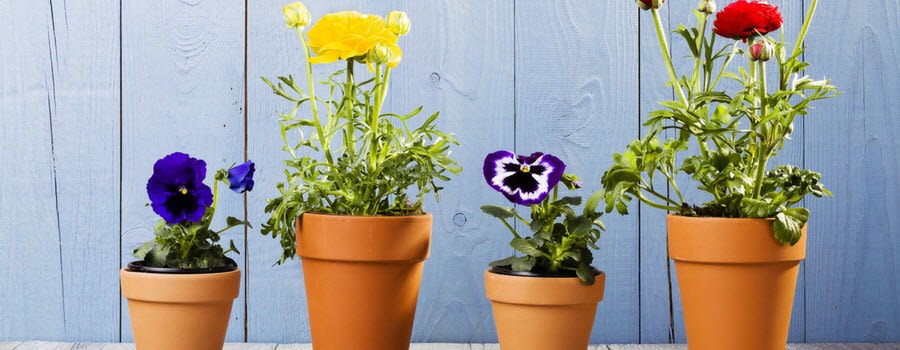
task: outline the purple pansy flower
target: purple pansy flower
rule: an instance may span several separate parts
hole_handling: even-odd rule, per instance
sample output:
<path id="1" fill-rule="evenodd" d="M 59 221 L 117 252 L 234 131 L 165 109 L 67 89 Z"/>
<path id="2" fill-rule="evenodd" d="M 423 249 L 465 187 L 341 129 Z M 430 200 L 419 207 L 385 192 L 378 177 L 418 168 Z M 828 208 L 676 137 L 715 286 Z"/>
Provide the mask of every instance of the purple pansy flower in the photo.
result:
<path id="1" fill-rule="evenodd" d="M 206 173 L 206 163 L 202 160 L 191 157 L 187 154 L 176 152 L 159 159 L 154 165 L 154 171 L 147 184 L 147 191 L 153 210 L 170 224 L 186 221 L 197 222 L 201 220 L 207 207 L 211 205 L 213 197 L 211 189 L 203 183 Z"/>
<path id="2" fill-rule="evenodd" d="M 242 193 L 252 190 L 254 185 L 253 177 L 255 170 L 255 165 L 251 160 L 244 163 L 233 167 L 228 170 L 228 174 L 229 188 L 236 193 Z"/>
<path id="3" fill-rule="evenodd" d="M 539 152 L 533 153 L 529 156 L 517 156 L 510 151 L 500 150 L 487 155 L 484 162 L 483 171 L 485 179 L 490 186 L 501 193 L 512 202 L 523 205 L 529 205 L 538 203 L 544 200 L 552 189 L 558 184 L 562 177 L 565 169 L 565 164 L 558 158 L 552 155 Z"/>

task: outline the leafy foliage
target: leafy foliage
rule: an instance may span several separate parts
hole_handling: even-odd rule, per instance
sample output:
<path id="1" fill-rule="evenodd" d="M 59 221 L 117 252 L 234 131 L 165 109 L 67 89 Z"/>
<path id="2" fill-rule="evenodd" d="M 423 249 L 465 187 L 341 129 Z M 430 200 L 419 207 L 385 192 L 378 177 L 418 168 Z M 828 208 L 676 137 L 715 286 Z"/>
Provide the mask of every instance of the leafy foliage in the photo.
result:
<path id="1" fill-rule="evenodd" d="M 551 196 L 547 196 L 541 203 L 530 205 L 531 211 L 530 221 L 519 215 L 515 209 L 492 205 L 481 206 L 482 211 L 501 220 L 514 236 L 510 243 L 511 247 L 522 254 L 491 262 L 489 266 L 509 266 L 515 271 L 522 271 L 555 273 L 561 270 L 574 271 L 584 284 L 594 284 L 595 272 L 591 265 L 593 261 L 592 249 L 599 249 L 596 244 L 600 237 L 601 230 L 606 230 L 600 218 L 604 212 L 596 210 L 601 199 L 599 191 L 587 200 L 580 214 L 574 207 L 581 205 L 582 197 L 558 197 L 558 185 Z M 577 177 L 571 174 L 564 174 L 561 182 L 571 191 L 581 186 Z M 528 228 L 528 234 L 519 233 L 508 220 L 516 219 Z"/>
<path id="2" fill-rule="evenodd" d="M 823 196 L 832 194 L 820 183 L 820 174 L 788 165 L 777 166 L 767 171 L 768 160 L 779 152 L 793 131 L 795 117 L 808 115 L 811 102 L 839 95 L 828 80 L 813 80 L 801 74 L 810 65 L 801 60 L 803 38 L 815 8 L 811 6 L 803 24 L 800 37 L 789 56 L 786 43 L 769 37 L 751 37 L 748 47 L 756 41 L 773 46 L 778 70 L 776 91 L 770 92 L 767 84 L 766 59 L 755 57 L 749 61 L 746 69 L 729 70 L 730 64 L 745 53 L 740 40 L 716 49 L 716 36 L 705 33 L 708 14 L 695 10 L 698 27 L 688 28 L 681 24 L 675 31 L 688 45 L 694 64 L 690 74 L 679 77 L 674 71 L 657 10 L 651 9 L 657 28 L 664 58 L 677 99 L 660 102 L 662 109 L 649 113 L 644 136 L 631 142 L 625 151 L 613 155 L 613 165 L 602 175 L 603 195 L 607 212 L 615 210 L 621 214 L 628 214 L 627 205 L 634 197 L 652 207 L 693 216 L 746 217 L 775 218 L 776 239 L 785 244 L 795 244 L 799 239 L 802 227 L 808 219 L 808 209 L 795 207 L 806 195 Z M 680 172 L 689 175 L 699 190 L 709 193 L 713 199 L 699 206 L 686 203 L 675 178 Z M 721 80 L 731 80 L 742 88 L 731 94 L 718 86 Z M 661 177 L 673 195 L 666 195 L 666 191 L 655 178 Z M 667 131 L 671 136 L 662 140 Z"/>
<path id="3" fill-rule="evenodd" d="M 423 200 L 428 193 L 433 193 L 436 199 L 441 188 L 437 182 L 450 180 L 449 173 L 458 174 L 462 168 L 449 156 L 451 145 L 459 145 L 451 134 L 439 130 L 436 123 L 438 113 L 431 114 L 414 128 L 409 122 L 421 112 L 422 106 L 404 115 L 380 112 L 386 95 L 391 68 L 389 64 L 364 55 L 344 60 L 346 68 L 335 72 L 319 84 L 328 92 L 325 99 L 316 95 L 310 58 L 310 49 L 300 27 L 298 31 L 307 59 L 307 85 L 305 90 L 290 76 L 279 76 L 277 82 L 262 78 L 275 94 L 291 102 L 293 106 L 289 113 L 280 113 L 280 125 L 283 148 L 290 156 L 285 162 L 285 181 L 276 184 L 280 195 L 270 200 L 264 210 L 272 216 L 262 227 L 262 234 L 280 239 L 283 250 L 278 264 L 294 257 L 296 251 L 293 221 L 304 212 L 329 213 L 347 215 L 408 215 L 423 214 Z M 359 82 L 354 67 L 360 61 L 373 67 L 371 77 Z"/>
<path id="4" fill-rule="evenodd" d="M 219 181 L 228 184 L 229 170 L 221 169 L 216 173 L 213 194 L 214 201 L 211 206 L 206 207 L 202 218 L 197 222 L 191 222 L 187 221 L 171 224 L 164 219 L 158 221 L 154 228 L 155 238 L 136 248 L 133 253 L 136 258 L 144 261 L 146 266 L 155 267 L 186 268 L 211 268 L 237 264 L 234 260 L 224 255 L 230 252 L 240 253 L 235 246 L 233 241 L 229 241 L 229 247 L 226 251 L 219 243 L 222 233 L 231 228 L 238 226 L 245 226 L 250 227 L 250 223 L 230 216 L 226 218 L 226 226 L 218 231 L 209 228 L 215 214 L 218 185 Z"/>

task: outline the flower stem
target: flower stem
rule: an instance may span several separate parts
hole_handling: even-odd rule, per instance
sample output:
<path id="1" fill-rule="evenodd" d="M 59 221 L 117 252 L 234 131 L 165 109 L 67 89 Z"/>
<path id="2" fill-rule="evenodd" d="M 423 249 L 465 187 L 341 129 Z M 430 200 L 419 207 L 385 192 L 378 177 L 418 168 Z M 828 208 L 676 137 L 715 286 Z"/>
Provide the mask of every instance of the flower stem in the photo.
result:
<path id="1" fill-rule="evenodd" d="M 770 141 L 767 136 L 773 130 L 767 130 L 765 123 L 760 123 L 756 131 L 758 134 L 757 139 L 759 142 L 755 150 L 758 152 L 757 169 L 752 196 L 751 198 L 760 199 L 760 195 L 763 178 L 765 174 L 766 167 L 771 148 Z M 766 70 L 765 63 L 762 59 L 758 61 L 758 74 L 759 88 L 758 92 L 759 106 L 759 113 L 758 120 L 764 120 L 768 112 L 767 103 Z"/>
<path id="2" fill-rule="evenodd" d="M 658 9 L 653 8 L 650 9 L 654 23 L 656 32 L 660 45 L 661 52 L 664 60 L 671 83 L 680 101 L 687 106 L 687 101 L 683 92 L 672 62 L 666 37 L 659 14 Z"/>
<path id="3" fill-rule="evenodd" d="M 818 0 L 810 0 L 809 8 L 806 15 L 794 47 L 791 55 L 795 54 L 802 48 L 805 37 L 816 9 Z"/>
<path id="4" fill-rule="evenodd" d="M 315 95 L 314 82 L 312 68 L 310 48 L 302 32 L 302 27 L 298 27 L 297 32 L 303 46 L 306 60 L 307 82 L 311 111 L 319 140 L 327 162 L 330 164 L 334 164 L 334 163 L 330 150 L 330 146 L 325 140 L 324 133 L 318 113 L 317 102 Z"/>

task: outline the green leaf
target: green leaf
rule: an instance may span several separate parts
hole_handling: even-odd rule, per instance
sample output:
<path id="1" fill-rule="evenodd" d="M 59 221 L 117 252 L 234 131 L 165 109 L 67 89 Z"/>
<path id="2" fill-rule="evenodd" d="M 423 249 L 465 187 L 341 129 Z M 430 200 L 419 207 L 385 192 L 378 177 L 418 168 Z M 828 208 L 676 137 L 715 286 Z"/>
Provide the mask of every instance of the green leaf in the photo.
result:
<path id="1" fill-rule="evenodd" d="M 532 241 L 528 239 L 522 238 L 515 238 L 510 242 L 510 246 L 516 250 L 530 256 L 539 257 L 544 254 L 538 249 L 538 245 Z"/>
<path id="2" fill-rule="evenodd" d="M 773 226 L 776 238 L 780 243 L 794 245 L 800 240 L 802 233 L 802 228 L 808 220 L 809 216 L 809 210 L 801 207 L 786 209 L 776 215 Z"/>
<path id="3" fill-rule="evenodd" d="M 514 271 L 525 272 L 532 270 L 536 263 L 536 259 L 529 257 L 517 257 L 512 262 L 511 267 Z"/>
<path id="4" fill-rule="evenodd" d="M 593 268 L 587 264 L 583 263 L 579 265 L 577 269 L 576 268 L 576 273 L 579 278 L 583 284 L 589 285 L 593 285 L 595 282 L 595 272 Z"/>
<path id="5" fill-rule="evenodd" d="M 515 208 L 510 208 L 493 205 L 484 205 L 480 207 L 483 212 L 494 217 L 501 219 L 506 219 L 514 217 L 516 215 Z"/>
<path id="6" fill-rule="evenodd" d="M 778 205 L 773 204 L 765 201 L 745 197 L 741 199 L 741 211 L 744 216 L 751 218 L 771 218 L 779 209 Z"/>

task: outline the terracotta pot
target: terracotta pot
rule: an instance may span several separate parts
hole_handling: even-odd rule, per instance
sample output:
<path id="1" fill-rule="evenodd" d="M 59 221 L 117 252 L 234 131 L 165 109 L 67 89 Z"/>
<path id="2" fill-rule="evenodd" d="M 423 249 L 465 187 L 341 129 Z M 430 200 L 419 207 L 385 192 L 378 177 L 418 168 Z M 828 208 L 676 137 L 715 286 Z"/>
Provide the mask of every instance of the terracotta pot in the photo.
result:
<path id="1" fill-rule="evenodd" d="M 784 350 L 786 346 L 799 265 L 806 253 L 806 226 L 801 239 L 795 246 L 783 246 L 775 240 L 772 229 L 772 219 L 718 218 L 701 218 L 669 215 L 667 219 L 669 257 L 674 260 L 683 309 L 689 350 L 723 349 L 736 350 Z"/>
<path id="2" fill-rule="evenodd" d="M 315 350 L 346 350 L 350 349 L 389 350 L 408 349 L 410 341 L 424 262 L 429 255 L 433 215 L 361 217 L 304 213 L 297 222 L 297 253 L 301 258 L 308 306 L 312 343 Z"/>
<path id="3" fill-rule="evenodd" d="M 236 268 L 227 272 L 192 274 L 179 274 L 135 272 L 126 267 L 120 270 L 120 277 L 122 293 L 127 299 L 135 345 L 138 350 L 221 350 L 224 344 L 233 301 L 239 295 L 240 281 L 240 270 Z"/>
<path id="4" fill-rule="evenodd" d="M 509 275 L 491 272 L 489 268 L 484 272 L 486 295 L 491 300 L 494 319 L 501 349 L 508 350 L 575 350 L 588 348 L 597 306 L 604 295 L 605 275 L 602 271 L 596 276 L 594 285 L 585 286 L 577 277 L 533 277 Z"/>

